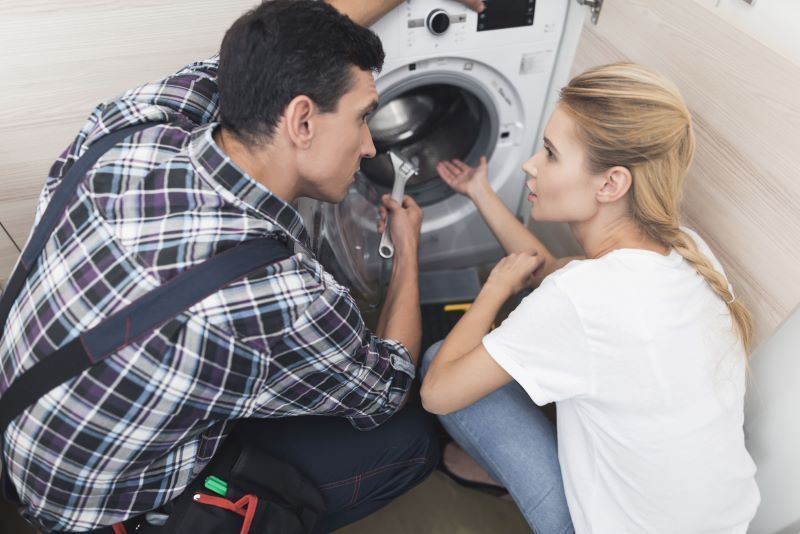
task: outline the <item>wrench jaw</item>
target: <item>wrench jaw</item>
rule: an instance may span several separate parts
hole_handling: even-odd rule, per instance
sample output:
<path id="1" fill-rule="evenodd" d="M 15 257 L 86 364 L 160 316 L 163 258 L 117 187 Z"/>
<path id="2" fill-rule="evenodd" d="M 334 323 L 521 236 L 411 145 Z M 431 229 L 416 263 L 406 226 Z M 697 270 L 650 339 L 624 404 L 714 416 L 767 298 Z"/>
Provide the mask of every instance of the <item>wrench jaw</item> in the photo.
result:
<path id="1" fill-rule="evenodd" d="M 404 196 L 406 183 L 410 178 L 419 173 L 418 168 L 409 161 L 389 150 L 388 153 L 394 169 L 395 179 L 391 195 L 394 200 L 401 203 Z M 388 225 L 388 217 L 385 229 L 379 245 L 379 255 L 386 259 L 392 258 L 394 254 L 394 249 Z"/>
<path id="2" fill-rule="evenodd" d="M 395 177 L 395 183 L 401 178 L 404 187 L 409 178 L 418 174 L 419 170 L 412 162 L 400 156 L 391 150 L 387 152 L 393 165 Z"/>

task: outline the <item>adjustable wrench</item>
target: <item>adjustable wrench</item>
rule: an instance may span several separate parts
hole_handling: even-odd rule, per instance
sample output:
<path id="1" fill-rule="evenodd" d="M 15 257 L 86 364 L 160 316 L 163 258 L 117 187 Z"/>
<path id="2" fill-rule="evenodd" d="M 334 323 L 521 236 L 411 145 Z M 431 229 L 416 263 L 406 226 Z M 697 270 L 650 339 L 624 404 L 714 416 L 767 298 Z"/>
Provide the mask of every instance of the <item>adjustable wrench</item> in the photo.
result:
<path id="1" fill-rule="evenodd" d="M 413 176 L 418 174 L 418 169 L 409 161 L 390 150 L 387 152 L 393 165 L 395 178 L 391 195 L 394 200 L 402 204 L 407 181 Z M 394 253 L 394 248 L 389 229 L 388 214 L 386 223 L 379 247 L 379 252 L 380 256 L 386 259 L 392 258 Z"/>

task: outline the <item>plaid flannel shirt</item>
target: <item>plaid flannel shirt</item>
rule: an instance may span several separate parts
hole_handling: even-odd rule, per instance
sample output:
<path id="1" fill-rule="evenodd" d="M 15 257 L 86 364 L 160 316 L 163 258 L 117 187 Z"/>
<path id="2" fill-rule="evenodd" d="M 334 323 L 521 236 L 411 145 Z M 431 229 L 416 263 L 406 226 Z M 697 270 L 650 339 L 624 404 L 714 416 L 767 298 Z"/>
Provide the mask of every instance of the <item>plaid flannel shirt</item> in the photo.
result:
<path id="1" fill-rule="evenodd" d="M 272 235 L 289 240 L 295 255 L 217 291 L 173 320 L 43 396 L 8 426 L 3 457 L 29 517 L 46 529 L 81 530 L 111 524 L 157 507 L 177 496 L 211 458 L 232 420 L 321 414 L 348 418 L 357 429 L 370 429 L 387 420 L 402 404 L 415 373 L 408 352 L 400 343 L 377 338 L 368 331 L 352 298 L 313 257 L 301 218 L 293 208 L 242 172 L 213 141 L 217 111 L 216 58 L 190 65 L 172 77 L 131 90 L 117 100 L 97 107 L 74 141 L 54 164 L 37 206 L 37 222 L 64 173 L 93 142 L 109 132 L 144 121 L 162 121 L 119 144 L 97 162 L 62 217 L 12 309 L 0 347 L 0 393 L 33 364 L 132 301 L 197 263 L 247 240 Z"/>

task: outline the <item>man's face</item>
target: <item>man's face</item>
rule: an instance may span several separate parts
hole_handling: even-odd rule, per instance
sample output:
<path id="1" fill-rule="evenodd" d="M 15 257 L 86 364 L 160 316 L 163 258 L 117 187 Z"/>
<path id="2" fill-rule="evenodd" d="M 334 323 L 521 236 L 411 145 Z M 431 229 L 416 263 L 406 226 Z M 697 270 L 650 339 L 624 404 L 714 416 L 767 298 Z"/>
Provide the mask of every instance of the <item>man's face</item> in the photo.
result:
<path id="1" fill-rule="evenodd" d="M 344 199 L 358 169 L 362 158 L 372 158 L 377 153 L 367 124 L 367 117 L 378 105 L 378 96 L 371 72 L 352 67 L 352 87 L 340 99 L 334 112 L 317 114 L 314 123 L 314 135 L 301 178 L 304 182 L 302 189 L 305 196 L 329 202 L 339 202 Z"/>

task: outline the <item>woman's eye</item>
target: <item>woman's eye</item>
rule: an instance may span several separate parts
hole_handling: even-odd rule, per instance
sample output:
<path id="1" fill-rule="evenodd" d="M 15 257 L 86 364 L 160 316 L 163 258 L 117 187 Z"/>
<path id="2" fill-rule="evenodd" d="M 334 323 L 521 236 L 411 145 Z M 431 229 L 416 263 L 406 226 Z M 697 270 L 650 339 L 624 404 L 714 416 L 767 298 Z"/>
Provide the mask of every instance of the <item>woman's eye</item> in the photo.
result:
<path id="1" fill-rule="evenodd" d="M 547 156 L 548 159 L 551 160 L 555 159 L 554 153 L 549 148 L 545 146 L 545 148 Z"/>

